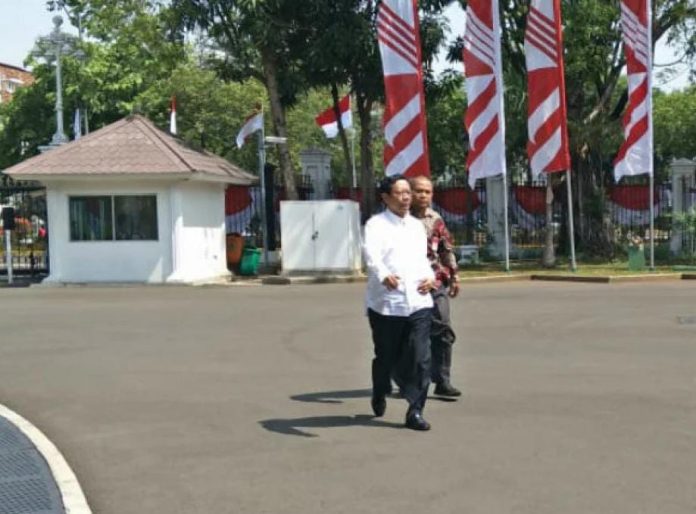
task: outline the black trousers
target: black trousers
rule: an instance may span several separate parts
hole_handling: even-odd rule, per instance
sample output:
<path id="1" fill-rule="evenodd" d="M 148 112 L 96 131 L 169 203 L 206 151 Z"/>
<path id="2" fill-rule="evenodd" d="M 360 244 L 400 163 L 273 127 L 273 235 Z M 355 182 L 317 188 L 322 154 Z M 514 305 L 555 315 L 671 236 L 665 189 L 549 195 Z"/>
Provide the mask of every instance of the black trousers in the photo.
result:
<path id="1" fill-rule="evenodd" d="M 407 317 L 382 315 L 370 309 L 368 315 L 373 339 L 375 356 L 372 363 L 373 394 L 378 397 L 384 397 L 391 389 L 391 378 L 398 385 L 404 398 L 408 401 L 410 408 L 422 410 L 426 402 L 431 370 L 430 336 L 432 316 L 432 309 L 421 309 Z"/>
<path id="2" fill-rule="evenodd" d="M 432 327 L 430 336 L 431 342 L 432 363 L 431 378 L 434 383 L 449 383 L 450 379 L 452 355 L 452 346 L 455 341 L 456 337 L 451 325 L 450 316 L 450 305 L 447 287 L 441 286 L 432 293 L 434 303 Z"/>

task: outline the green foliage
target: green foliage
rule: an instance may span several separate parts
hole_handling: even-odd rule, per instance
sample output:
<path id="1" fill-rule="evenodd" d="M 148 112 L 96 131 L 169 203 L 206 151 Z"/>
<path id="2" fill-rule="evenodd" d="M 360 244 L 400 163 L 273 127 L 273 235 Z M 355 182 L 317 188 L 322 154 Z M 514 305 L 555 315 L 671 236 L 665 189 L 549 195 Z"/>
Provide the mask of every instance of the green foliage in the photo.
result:
<path id="1" fill-rule="evenodd" d="M 463 115 L 466 108 L 466 98 L 463 88 L 463 79 L 461 73 L 449 73 L 443 75 L 438 82 L 432 84 L 426 94 L 428 118 L 428 138 L 431 170 L 434 177 L 439 176 L 447 170 L 451 173 L 463 175 L 466 159 L 464 142 L 465 134 Z"/>
<path id="2" fill-rule="evenodd" d="M 669 162 L 673 158 L 696 158 L 696 85 L 682 91 L 678 91 L 667 94 L 656 94 L 653 100 L 654 143 L 656 155 L 664 162 Z"/>

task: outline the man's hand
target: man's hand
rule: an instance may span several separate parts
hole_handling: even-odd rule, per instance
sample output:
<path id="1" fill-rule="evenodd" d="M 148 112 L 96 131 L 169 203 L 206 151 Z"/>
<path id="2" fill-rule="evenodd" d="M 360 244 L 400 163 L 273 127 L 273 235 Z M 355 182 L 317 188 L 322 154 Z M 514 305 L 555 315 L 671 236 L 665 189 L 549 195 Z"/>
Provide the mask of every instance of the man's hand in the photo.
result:
<path id="1" fill-rule="evenodd" d="M 418 288 L 418 292 L 423 295 L 430 293 L 430 291 L 434 289 L 435 288 L 435 284 L 434 280 L 430 279 L 424 279 L 419 283 Z"/>
<path id="2" fill-rule="evenodd" d="M 382 282 L 383 285 L 389 290 L 393 290 L 398 288 L 399 284 L 400 277 L 396 275 L 388 275 Z"/>
<path id="3" fill-rule="evenodd" d="M 459 283 L 458 281 L 454 281 L 450 283 L 449 287 L 448 296 L 452 298 L 454 298 L 459 294 L 460 288 Z"/>

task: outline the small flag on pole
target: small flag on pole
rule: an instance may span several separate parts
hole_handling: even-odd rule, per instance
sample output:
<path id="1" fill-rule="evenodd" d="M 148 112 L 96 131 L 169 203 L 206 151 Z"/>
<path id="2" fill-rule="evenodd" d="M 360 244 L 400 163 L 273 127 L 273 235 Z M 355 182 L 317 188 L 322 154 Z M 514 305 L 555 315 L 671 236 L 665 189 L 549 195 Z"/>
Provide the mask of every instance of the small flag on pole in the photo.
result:
<path id="1" fill-rule="evenodd" d="M 82 134 L 81 119 L 80 109 L 76 109 L 74 113 L 73 128 L 74 136 L 74 140 L 79 140 Z"/>
<path id="2" fill-rule="evenodd" d="M 241 149 L 245 143 L 245 139 L 250 135 L 255 132 L 263 129 L 263 112 L 257 112 L 247 117 L 244 124 L 241 128 L 237 136 L 236 141 L 237 147 Z"/>
<path id="3" fill-rule="evenodd" d="M 172 95 L 171 99 L 170 114 L 170 133 L 176 136 L 177 132 L 176 106 L 176 96 Z"/>
<path id="4" fill-rule="evenodd" d="M 335 138 L 338 134 L 338 122 L 334 107 L 332 106 L 319 114 L 315 119 L 316 123 L 322 128 L 327 138 Z M 352 116 L 350 95 L 347 95 L 340 100 L 338 105 L 341 116 L 341 122 L 343 129 L 346 129 L 352 127 Z"/>

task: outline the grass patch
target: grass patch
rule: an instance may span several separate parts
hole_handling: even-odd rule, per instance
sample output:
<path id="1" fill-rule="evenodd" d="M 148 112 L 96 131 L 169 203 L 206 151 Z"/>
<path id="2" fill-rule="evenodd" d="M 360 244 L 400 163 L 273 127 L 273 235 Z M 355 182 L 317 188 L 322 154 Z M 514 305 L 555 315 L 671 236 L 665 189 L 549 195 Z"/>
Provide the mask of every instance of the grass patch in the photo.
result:
<path id="1" fill-rule="evenodd" d="M 572 274 L 582 276 L 649 275 L 663 273 L 674 273 L 673 267 L 666 265 L 658 265 L 654 271 L 648 269 L 638 272 L 629 270 L 627 261 L 619 261 L 608 263 L 578 263 L 576 272 L 571 272 L 568 262 L 561 262 L 553 268 L 543 268 L 537 260 L 533 262 L 511 262 L 511 270 L 507 273 L 503 268 L 502 263 L 489 263 L 473 266 L 460 267 L 459 276 L 463 278 L 469 278 L 508 275 L 525 275 L 530 274 L 553 275 L 563 275 Z"/>

